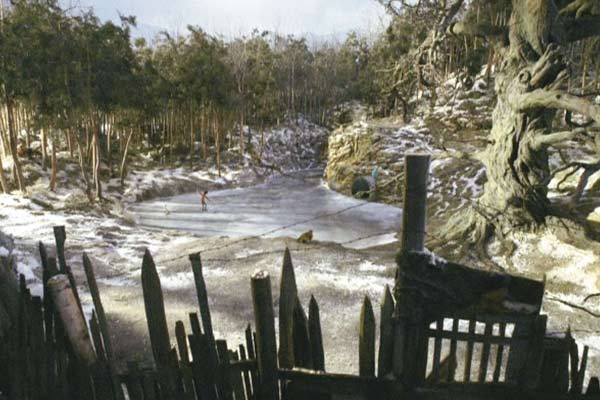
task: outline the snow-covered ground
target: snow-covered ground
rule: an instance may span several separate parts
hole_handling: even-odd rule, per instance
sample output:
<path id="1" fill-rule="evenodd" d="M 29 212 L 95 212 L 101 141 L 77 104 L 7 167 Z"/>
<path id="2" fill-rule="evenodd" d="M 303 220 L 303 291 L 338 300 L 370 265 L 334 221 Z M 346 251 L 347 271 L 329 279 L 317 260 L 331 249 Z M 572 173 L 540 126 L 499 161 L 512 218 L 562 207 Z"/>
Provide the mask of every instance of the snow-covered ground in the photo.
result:
<path id="1" fill-rule="evenodd" d="M 16 271 L 23 274 L 34 295 L 42 295 L 41 270 L 37 246 L 42 240 L 54 255 L 53 226 L 64 225 L 67 233 L 66 258 L 75 276 L 86 314 L 91 312 L 91 301 L 83 272 L 81 256 L 86 251 L 94 265 L 99 286 L 119 360 L 123 362 L 146 355 L 141 361 L 150 361 L 146 322 L 144 317 L 140 278 L 142 254 L 147 247 L 154 255 L 162 282 L 170 328 L 180 319 L 187 322 L 187 313 L 197 311 L 196 296 L 187 254 L 203 251 L 204 269 L 217 337 L 225 339 L 233 346 L 242 342 L 245 326 L 253 321 L 250 290 L 250 276 L 257 268 L 269 271 L 274 286 L 273 291 L 277 293 L 283 249 L 289 245 L 295 262 L 301 301 L 305 304 L 312 293 L 320 303 L 328 370 L 355 373 L 359 367 L 351 349 L 357 348 L 359 312 L 364 296 L 369 295 L 376 307 L 386 284 L 393 285 L 394 267 L 393 252 L 359 251 L 331 243 L 317 242 L 327 237 L 333 240 L 336 232 L 352 241 L 356 236 L 349 233 L 348 219 L 356 226 L 376 215 L 379 221 L 365 229 L 365 233 L 386 233 L 355 243 L 359 247 L 394 241 L 394 232 L 399 220 L 399 210 L 393 207 L 359 202 L 332 192 L 315 180 L 303 187 L 288 182 L 287 171 L 284 187 L 277 189 L 278 180 L 249 190 L 235 189 L 218 192 L 219 188 L 245 186 L 256 180 L 256 173 L 274 173 L 268 167 L 253 165 L 228 170 L 225 164 L 220 176 L 215 169 L 190 171 L 186 168 L 166 168 L 150 170 L 134 167 L 121 190 L 118 180 L 112 180 L 103 188 L 106 199 L 102 206 L 90 207 L 77 179 L 77 165 L 62 161 L 65 174 L 60 173 L 57 192 L 48 192 L 48 174 L 35 165 L 28 167 L 28 179 L 32 184 L 28 198 L 18 194 L 0 196 L 0 230 L 12 236 L 16 246 L 0 245 L 0 256 L 14 255 Z M 359 204 L 355 210 L 296 228 L 302 230 L 314 228 L 316 243 L 299 244 L 293 239 L 299 231 L 291 230 L 281 233 L 290 237 L 237 239 L 223 237 L 223 232 L 202 236 L 178 230 L 152 229 L 133 224 L 133 215 L 123 207 L 145 199 L 180 193 L 184 190 L 192 193 L 182 197 L 194 205 L 181 206 L 189 209 L 186 218 L 197 217 L 198 200 L 196 191 L 200 189 L 208 189 L 211 200 L 208 216 L 219 216 L 220 199 L 242 207 L 247 193 L 253 193 L 255 210 L 258 215 L 260 202 L 256 196 L 270 194 L 275 198 L 262 200 L 264 210 L 272 200 L 284 208 L 277 213 L 273 210 L 265 220 L 258 219 L 246 233 L 285 221 L 295 222 L 296 214 L 310 218 L 323 210 L 334 211 Z M 278 168 L 286 171 L 318 165 L 318 148 L 292 145 L 289 152 L 299 149 L 300 156 L 279 155 L 280 146 L 288 146 L 287 138 L 296 135 L 313 137 L 315 146 L 321 146 L 324 132 L 303 132 L 311 126 L 301 123 L 290 128 L 280 127 L 271 139 L 265 138 L 271 149 L 261 152 L 264 164 L 279 163 Z M 239 221 L 227 217 L 220 225 L 225 227 Z M 305 214 L 296 196 L 303 196 Z M 170 217 L 177 218 L 177 210 L 169 210 Z"/>

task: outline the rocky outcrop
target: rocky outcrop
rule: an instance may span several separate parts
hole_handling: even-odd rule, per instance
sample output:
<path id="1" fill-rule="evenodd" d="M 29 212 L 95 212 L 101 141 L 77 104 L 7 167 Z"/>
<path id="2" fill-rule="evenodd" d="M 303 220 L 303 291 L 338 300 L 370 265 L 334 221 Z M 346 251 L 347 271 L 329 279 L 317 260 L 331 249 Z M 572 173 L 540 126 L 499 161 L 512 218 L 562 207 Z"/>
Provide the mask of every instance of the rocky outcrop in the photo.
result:
<path id="1" fill-rule="evenodd" d="M 429 134 L 426 128 L 417 126 L 407 126 L 399 128 L 390 124 L 360 122 L 337 129 L 330 135 L 328 149 L 328 163 L 325 173 L 325 178 L 329 186 L 334 190 L 350 195 L 354 184 L 358 179 L 371 175 L 374 169 L 378 169 L 377 189 L 379 198 L 394 203 L 399 200 L 398 194 L 401 193 L 403 163 L 404 155 L 408 153 L 423 152 L 430 154 L 437 152 L 433 145 L 433 139 Z"/>
<path id="2" fill-rule="evenodd" d="M 483 78 L 478 78 L 472 86 L 466 87 L 458 80 L 451 79 L 439 89 L 436 105 L 432 109 L 423 101 L 410 125 L 393 119 L 368 120 L 363 117 L 353 123 L 340 127 L 330 135 L 328 149 L 328 164 L 325 171 L 325 180 L 332 189 L 348 195 L 352 195 L 352 188 L 358 179 L 369 176 L 376 166 L 379 170 L 376 192 L 377 201 L 400 205 L 403 181 L 404 158 L 407 153 L 424 153 L 432 155 L 430 186 L 431 211 L 435 213 L 445 213 L 460 207 L 480 194 L 481 186 L 485 180 L 485 173 L 480 163 L 472 157 L 485 141 L 490 125 L 490 116 L 494 101 L 493 92 Z"/>

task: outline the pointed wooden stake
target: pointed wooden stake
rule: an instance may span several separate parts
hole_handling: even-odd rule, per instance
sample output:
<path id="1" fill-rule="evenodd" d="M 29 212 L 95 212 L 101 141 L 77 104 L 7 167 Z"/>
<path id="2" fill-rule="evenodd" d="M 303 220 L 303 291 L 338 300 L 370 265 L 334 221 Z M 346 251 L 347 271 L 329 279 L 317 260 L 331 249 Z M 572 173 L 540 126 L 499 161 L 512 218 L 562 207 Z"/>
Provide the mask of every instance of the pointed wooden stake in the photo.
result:
<path id="1" fill-rule="evenodd" d="M 385 376 L 392 372 L 393 362 L 393 351 L 394 331 L 393 314 L 395 305 L 394 300 L 388 285 L 386 285 L 384 292 L 383 300 L 381 305 L 380 338 L 378 358 L 378 364 L 377 373 L 380 378 Z"/>
<path id="2" fill-rule="evenodd" d="M 277 355 L 276 340 L 274 322 L 274 315 L 270 277 L 266 271 L 259 271 L 253 275 L 251 282 L 251 286 L 255 319 L 256 331 L 257 353 L 259 372 L 259 384 L 255 396 L 262 400 L 277 400 L 279 397 Z"/>
<path id="3" fill-rule="evenodd" d="M 286 247 L 284 255 L 280 285 L 279 312 L 279 364 L 281 368 L 292 368 L 294 365 L 293 335 L 292 329 L 294 308 L 297 295 L 297 289 L 294 269 L 289 248 Z"/>
<path id="4" fill-rule="evenodd" d="M 293 342 L 294 358 L 295 362 L 294 367 L 309 369 L 313 368 L 311 353 L 311 345 L 309 340 L 308 327 L 308 319 L 298 298 L 296 298 L 293 314 Z"/>
<path id="5" fill-rule="evenodd" d="M 374 314 L 371 302 L 368 296 L 365 297 L 361 311 L 360 320 L 359 347 L 359 372 L 360 376 L 365 376 L 370 377 L 375 376 L 375 321 Z"/>
<path id="6" fill-rule="evenodd" d="M 158 368 L 169 366 L 170 358 L 170 342 L 165 312 L 163 295 L 160 281 L 153 258 L 147 249 L 144 255 L 142 267 L 142 284 L 146 315 L 154 358 L 156 364 Z"/>
<path id="7" fill-rule="evenodd" d="M 325 371 L 325 362 L 323 342 L 319 307 L 317 301 L 312 295 L 309 304 L 309 336 L 311 348 L 311 352 L 313 364 L 313 369 L 321 371 Z"/>

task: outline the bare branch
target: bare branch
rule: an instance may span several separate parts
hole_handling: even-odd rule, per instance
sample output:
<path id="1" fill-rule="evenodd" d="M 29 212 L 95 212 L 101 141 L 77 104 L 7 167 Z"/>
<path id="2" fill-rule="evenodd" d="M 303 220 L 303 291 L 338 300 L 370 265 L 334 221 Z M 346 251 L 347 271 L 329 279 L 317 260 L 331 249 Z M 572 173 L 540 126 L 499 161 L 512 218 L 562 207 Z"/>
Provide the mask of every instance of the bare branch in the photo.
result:
<path id="1" fill-rule="evenodd" d="M 461 35 L 466 36 L 473 36 L 486 38 L 496 36 L 501 36 L 508 33 L 507 28 L 503 26 L 499 26 L 488 23 L 467 23 L 463 21 L 459 21 L 450 25 L 448 28 L 448 33 L 459 36 Z"/>
<path id="2" fill-rule="evenodd" d="M 579 19 L 588 13 L 592 15 L 600 15 L 600 0 L 574 0 L 560 11 L 560 15 L 575 15 L 575 18 Z"/>
<path id="3" fill-rule="evenodd" d="M 592 119 L 600 125 L 600 105 L 597 105 L 583 98 L 560 91 L 538 89 L 515 97 L 514 103 L 520 112 L 525 112 L 536 109 L 543 108 L 547 108 L 562 109 L 582 114 Z"/>
<path id="4" fill-rule="evenodd" d="M 585 129 L 576 129 L 571 131 L 564 131 L 547 134 L 538 136 L 535 140 L 533 147 L 539 149 L 545 146 L 549 146 L 566 141 L 572 140 L 579 136 L 585 136 Z"/>

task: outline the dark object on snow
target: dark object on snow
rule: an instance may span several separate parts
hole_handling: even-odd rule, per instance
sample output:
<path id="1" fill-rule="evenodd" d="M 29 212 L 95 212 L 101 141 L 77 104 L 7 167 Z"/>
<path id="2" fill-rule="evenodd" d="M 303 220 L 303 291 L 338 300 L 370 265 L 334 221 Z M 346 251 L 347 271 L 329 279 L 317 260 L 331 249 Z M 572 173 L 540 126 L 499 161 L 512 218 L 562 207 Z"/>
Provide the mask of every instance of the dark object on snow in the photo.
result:
<path id="1" fill-rule="evenodd" d="M 310 230 L 299 236 L 300 237 L 296 240 L 299 242 L 305 244 L 311 242 L 313 238 L 313 232 L 314 231 Z"/>
<path id="2" fill-rule="evenodd" d="M 371 176 L 364 176 L 356 178 L 352 185 L 351 192 L 354 197 L 362 199 L 368 199 L 371 195 L 375 188 L 375 179 Z"/>

